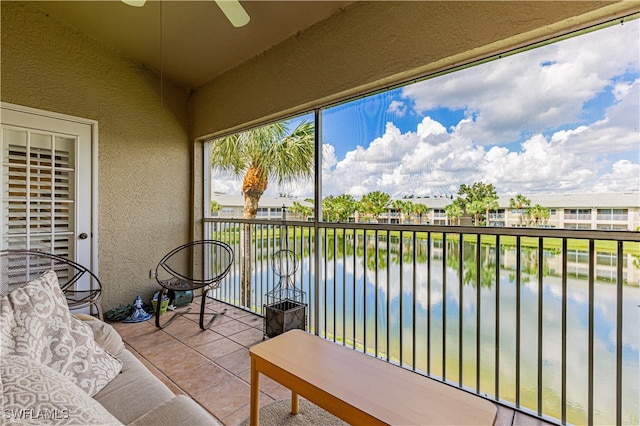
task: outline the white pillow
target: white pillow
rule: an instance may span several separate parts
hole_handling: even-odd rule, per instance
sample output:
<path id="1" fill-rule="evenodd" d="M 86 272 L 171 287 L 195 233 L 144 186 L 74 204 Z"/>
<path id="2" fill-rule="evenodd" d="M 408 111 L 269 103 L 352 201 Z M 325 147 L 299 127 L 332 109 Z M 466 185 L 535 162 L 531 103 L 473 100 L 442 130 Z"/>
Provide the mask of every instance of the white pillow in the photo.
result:
<path id="1" fill-rule="evenodd" d="M 65 376 L 91 396 L 95 395 L 115 377 L 122 369 L 122 363 L 96 344 L 90 327 L 70 315 L 65 297 L 60 288 L 55 271 L 48 271 L 40 277 L 0 298 L 0 315 L 1 331 L 0 356 L 14 355 L 23 356 L 52 368 Z"/>
<path id="2" fill-rule="evenodd" d="M 22 356 L 3 356 L 0 366 L 0 392 L 3 402 L 2 425 L 49 424 L 64 425 L 122 425 L 119 421 L 94 399 L 90 397 L 82 390 L 70 382 L 68 378 L 48 367 Z"/>

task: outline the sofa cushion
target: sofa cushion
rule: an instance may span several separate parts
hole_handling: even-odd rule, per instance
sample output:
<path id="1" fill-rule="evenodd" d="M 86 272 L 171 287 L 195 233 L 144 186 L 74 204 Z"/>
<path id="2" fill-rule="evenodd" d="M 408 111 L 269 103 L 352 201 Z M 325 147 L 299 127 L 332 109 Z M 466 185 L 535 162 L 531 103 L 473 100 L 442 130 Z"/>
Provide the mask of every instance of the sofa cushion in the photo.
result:
<path id="1" fill-rule="evenodd" d="M 95 343 L 91 328 L 70 315 L 65 297 L 60 288 L 55 271 L 48 271 L 40 277 L 0 298 L 0 315 L 1 331 L 0 356 L 15 355 L 23 356 L 50 367 L 65 376 L 91 396 L 97 393 L 119 373 L 123 364 Z"/>
<path id="2" fill-rule="evenodd" d="M 128 425 L 131 426 L 155 426 L 160 424 L 175 425 L 180 424 L 194 426 L 206 425 L 215 426 L 221 424 L 203 408 L 192 399 L 184 395 L 179 395 L 174 398 L 160 405 Z"/>
<path id="3" fill-rule="evenodd" d="M 113 326 L 94 317 L 86 314 L 73 314 L 73 316 L 81 321 L 92 329 L 94 338 L 97 344 L 112 355 L 117 356 L 124 348 L 124 344 L 122 338 L 113 327 Z"/>
<path id="4" fill-rule="evenodd" d="M 3 409 L 2 416 L 4 425 L 47 424 L 72 425 L 120 425 L 121 423 L 96 401 L 90 397 L 81 389 L 60 373 L 46 366 L 26 357 L 9 355 L 3 357 L 0 366 L 0 391 Z"/>
<path id="5" fill-rule="evenodd" d="M 126 424 L 130 423 L 164 402 L 174 397 L 173 393 L 129 351 L 125 349 L 117 356 L 123 363 L 122 372 L 102 390 L 94 398 L 108 410 L 120 421 Z"/>

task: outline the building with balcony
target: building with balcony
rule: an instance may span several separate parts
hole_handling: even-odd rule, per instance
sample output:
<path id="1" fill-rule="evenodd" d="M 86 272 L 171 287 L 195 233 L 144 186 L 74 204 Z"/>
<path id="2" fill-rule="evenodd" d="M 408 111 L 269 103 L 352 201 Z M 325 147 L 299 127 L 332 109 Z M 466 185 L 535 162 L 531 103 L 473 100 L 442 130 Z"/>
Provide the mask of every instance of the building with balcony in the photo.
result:
<path id="1" fill-rule="evenodd" d="M 511 197 L 499 197 L 498 202 L 499 208 L 489 213 L 489 226 L 504 227 L 526 227 L 605 230 L 622 230 L 635 231 L 640 228 L 640 192 L 625 192 L 623 193 L 560 194 L 546 194 L 524 195 L 531 200 L 531 207 L 538 204 L 548 209 L 550 218 L 536 225 L 526 212 L 526 207 L 522 212 L 509 206 Z M 425 204 L 429 209 L 423 217 L 422 223 L 434 225 L 457 225 L 459 221 L 450 219 L 447 215 L 445 210 L 446 206 L 452 203 L 453 199 L 449 197 L 426 197 L 413 199 L 412 202 Z M 378 223 L 399 223 L 400 213 L 391 209 L 389 213 L 381 215 Z M 472 218 L 466 214 L 460 220 L 460 225 L 472 225 Z M 403 223 L 414 223 L 414 221 L 407 221 Z"/>
<path id="2" fill-rule="evenodd" d="M 292 209 L 295 202 L 307 207 L 313 208 L 312 204 L 304 200 L 285 197 L 274 197 L 264 196 L 260 198 L 258 210 L 256 215 L 256 219 L 274 220 L 306 220 L 310 218 L 303 218 Z M 244 198 L 242 195 L 229 195 L 215 194 L 210 199 L 220 205 L 220 210 L 211 213 L 211 217 L 226 219 L 233 218 L 242 218 L 243 214 Z M 283 212 L 287 215 L 283 217 Z"/>
<path id="3" fill-rule="evenodd" d="M 549 218 L 536 226 L 540 227 L 574 229 L 609 230 L 620 230 L 637 231 L 640 226 L 640 193 L 636 192 L 585 194 L 544 194 L 524 195 L 531 200 L 531 206 L 539 204 L 549 210 Z M 510 207 L 510 197 L 500 197 L 498 211 L 490 212 L 489 226 L 504 226 L 509 227 L 534 226 L 532 219 L 527 217 L 526 208 L 524 213 Z"/>

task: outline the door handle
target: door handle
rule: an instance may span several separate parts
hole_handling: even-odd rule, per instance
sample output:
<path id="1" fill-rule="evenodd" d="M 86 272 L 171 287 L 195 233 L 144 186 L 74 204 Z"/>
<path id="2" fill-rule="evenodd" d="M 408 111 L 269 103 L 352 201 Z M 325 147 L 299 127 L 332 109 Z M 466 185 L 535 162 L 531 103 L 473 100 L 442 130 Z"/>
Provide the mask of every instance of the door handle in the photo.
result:
<path id="1" fill-rule="evenodd" d="M 86 233 L 82 233 L 79 236 L 78 235 L 79 239 L 83 240 L 88 238 L 88 234 Z"/>

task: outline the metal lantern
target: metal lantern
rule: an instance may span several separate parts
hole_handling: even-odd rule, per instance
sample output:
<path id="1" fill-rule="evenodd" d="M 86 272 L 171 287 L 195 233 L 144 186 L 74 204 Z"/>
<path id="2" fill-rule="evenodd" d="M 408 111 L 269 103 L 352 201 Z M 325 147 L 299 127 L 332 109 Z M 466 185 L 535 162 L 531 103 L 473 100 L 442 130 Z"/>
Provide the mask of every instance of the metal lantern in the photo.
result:
<path id="1" fill-rule="evenodd" d="M 297 257 L 293 251 L 286 249 L 275 252 L 272 257 L 272 267 L 278 281 L 273 290 L 264 295 L 266 302 L 264 306 L 265 313 L 264 328 L 264 335 L 271 338 L 292 329 L 306 330 L 306 312 L 305 293 L 296 287 L 293 277 L 299 266 Z"/>

